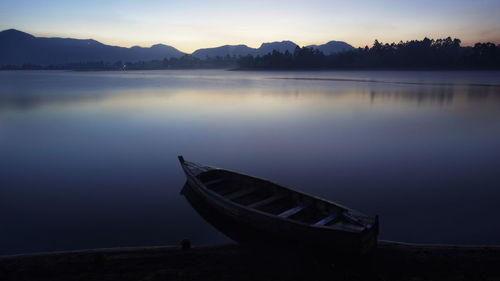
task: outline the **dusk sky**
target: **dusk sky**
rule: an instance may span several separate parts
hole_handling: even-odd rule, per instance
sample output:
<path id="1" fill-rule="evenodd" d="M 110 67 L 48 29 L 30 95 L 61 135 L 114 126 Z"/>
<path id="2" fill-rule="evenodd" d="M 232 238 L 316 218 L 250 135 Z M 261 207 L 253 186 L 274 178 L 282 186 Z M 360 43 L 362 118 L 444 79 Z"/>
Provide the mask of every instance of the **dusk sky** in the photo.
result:
<path id="1" fill-rule="evenodd" d="M 37 36 L 52 37 L 92 38 L 106 44 L 125 46 L 148 46 L 159 43 L 170 45 L 189 53 L 199 48 L 212 47 L 228 44 L 245 44 L 251 47 L 257 47 L 263 42 L 290 40 L 300 45 L 321 44 L 331 40 L 345 41 L 356 47 L 372 44 L 375 39 L 384 42 L 395 42 L 415 39 L 451 37 L 461 38 L 463 45 L 489 41 L 500 43 L 500 0 L 477 0 L 473 1 L 457 0 L 422 0 L 418 1 L 390 0 L 370 1 L 366 0 L 350 1 L 322 0 L 296 1 L 263 1 L 259 0 L 245 1 L 210 1 L 194 0 L 172 1 L 149 0 L 145 1 L 116 0 L 106 1 L 88 0 L 84 1 L 58 0 L 37 1 L 33 0 L 20 0 L 12 1 L 0 0 L 0 30 L 15 28 Z"/>

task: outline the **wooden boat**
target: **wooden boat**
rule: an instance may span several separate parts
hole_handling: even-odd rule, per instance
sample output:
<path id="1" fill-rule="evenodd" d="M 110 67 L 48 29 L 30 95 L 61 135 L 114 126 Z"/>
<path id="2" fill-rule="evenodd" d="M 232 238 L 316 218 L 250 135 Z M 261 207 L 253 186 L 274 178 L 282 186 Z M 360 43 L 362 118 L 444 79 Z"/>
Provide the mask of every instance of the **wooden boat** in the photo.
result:
<path id="1" fill-rule="evenodd" d="M 179 160 L 188 180 L 181 192 L 197 212 L 220 231 L 239 243 L 296 246 L 308 249 L 326 251 L 332 254 L 362 256 L 370 253 L 376 248 L 379 224 L 378 217 L 370 217 L 338 204 L 290 189 L 265 180 L 227 170 L 185 161 L 181 155 Z"/>

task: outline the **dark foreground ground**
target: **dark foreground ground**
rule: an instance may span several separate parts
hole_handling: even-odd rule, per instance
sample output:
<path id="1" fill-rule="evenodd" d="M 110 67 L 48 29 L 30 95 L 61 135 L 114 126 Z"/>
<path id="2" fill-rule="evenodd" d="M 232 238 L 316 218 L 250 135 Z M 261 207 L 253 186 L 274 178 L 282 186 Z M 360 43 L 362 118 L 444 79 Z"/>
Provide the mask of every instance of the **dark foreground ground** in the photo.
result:
<path id="1" fill-rule="evenodd" d="M 391 242 L 380 242 L 376 256 L 371 263 L 346 260 L 335 261 L 320 259 L 307 254 L 262 248 L 250 248 L 237 245 L 229 245 L 206 248 L 195 248 L 184 250 L 177 247 L 161 247 L 102 249 L 42 254 L 35 254 L 0 257 L 0 280 L 155 280 L 412 280 L 500 280 L 500 247 L 433 246 L 404 244 Z"/>

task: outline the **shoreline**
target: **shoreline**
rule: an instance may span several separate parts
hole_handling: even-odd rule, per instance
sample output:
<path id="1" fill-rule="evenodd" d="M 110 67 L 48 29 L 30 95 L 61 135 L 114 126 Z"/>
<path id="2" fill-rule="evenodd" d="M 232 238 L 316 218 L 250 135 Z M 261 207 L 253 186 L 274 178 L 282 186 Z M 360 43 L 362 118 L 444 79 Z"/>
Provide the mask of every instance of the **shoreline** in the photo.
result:
<path id="1" fill-rule="evenodd" d="M 110 254 L 126 252 L 158 251 L 181 250 L 180 245 L 167 245 L 163 246 L 142 246 L 122 247 L 100 248 L 79 249 L 73 250 L 52 251 L 40 252 L 34 252 L 14 254 L 4 255 L 0 255 L 0 261 L 7 259 L 43 256 L 60 255 L 81 254 L 104 253 L 110 253 Z M 403 242 L 387 240 L 378 240 L 378 249 L 395 248 L 405 248 L 413 250 L 422 250 L 426 249 L 439 250 L 489 250 L 500 251 L 500 245 L 472 245 L 442 244 L 420 243 Z M 238 244 L 226 244 L 210 246 L 196 246 L 190 249 L 208 249 L 232 246 L 238 246 Z"/>
<path id="2" fill-rule="evenodd" d="M 388 72 L 394 71 L 403 72 L 496 72 L 500 71 L 500 68 L 315 68 L 309 69 L 295 68 L 291 69 L 283 68 L 233 68 L 235 67 L 228 68 L 224 67 L 218 68 L 157 68 L 131 69 L 127 69 L 111 68 L 107 69 L 95 68 L 84 69 L 76 68 L 52 68 L 48 67 L 34 68 L 5 68 L 0 66 L 0 71 L 63 71 L 86 72 L 127 72 L 150 71 L 158 71 L 169 70 L 173 71 L 194 70 L 217 70 L 241 72 L 274 72 L 278 71 L 285 72 L 332 72 L 330 71 L 355 72 L 359 71 Z"/>
<path id="3" fill-rule="evenodd" d="M 323 280 L 331 279 L 346 280 L 500 280 L 500 271 L 497 267 L 500 262 L 500 245 L 466 245 L 418 244 L 390 241 L 379 241 L 377 252 L 368 265 L 363 265 L 355 261 L 324 261 L 303 253 L 279 249 L 247 247 L 235 244 L 183 249 L 179 246 L 130 247 L 91 249 L 38 253 L 32 253 L 0 256 L 0 274 L 3 280 L 169 280 L 254 280 L 258 279 L 287 280 L 304 280 L 308 279 Z"/>

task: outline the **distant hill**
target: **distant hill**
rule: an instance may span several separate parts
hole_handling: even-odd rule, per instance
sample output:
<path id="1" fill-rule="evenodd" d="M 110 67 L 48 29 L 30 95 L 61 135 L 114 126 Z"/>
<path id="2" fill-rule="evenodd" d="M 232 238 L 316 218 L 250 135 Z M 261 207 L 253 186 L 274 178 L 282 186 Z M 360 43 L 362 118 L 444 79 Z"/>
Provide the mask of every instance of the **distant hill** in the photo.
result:
<path id="1" fill-rule="evenodd" d="M 29 64 L 38 65 L 60 65 L 72 63 L 102 61 L 106 63 L 114 63 L 118 61 L 127 62 L 133 62 L 159 60 L 166 58 L 180 58 L 186 54 L 169 45 L 158 44 L 148 48 L 135 46 L 130 48 L 106 45 L 91 39 L 51 38 L 38 37 L 13 29 L 0 31 L 0 66 Z M 203 60 L 209 58 L 224 57 L 228 56 L 235 57 L 250 55 L 255 56 L 268 54 L 275 50 L 283 53 L 287 51 L 293 53 L 297 45 L 290 41 L 264 43 L 258 48 L 251 48 L 245 45 L 228 45 L 212 48 L 197 49 L 191 56 Z M 327 55 L 355 48 L 345 42 L 331 41 L 323 45 L 313 45 L 307 46 L 318 49 Z"/>
<path id="2" fill-rule="evenodd" d="M 294 51 L 297 45 L 290 41 L 283 41 L 279 42 L 264 43 L 258 48 L 251 48 L 245 45 L 228 45 L 217 47 L 211 48 L 207 48 L 196 50 L 192 55 L 197 58 L 202 59 L 218 57 L 233 56 L 242 56 L 251 55 L 255 56 L 260 55 L 264 55 L 270 53 L 274 50 L 277 50 L 284 53 L 287 49 L 290 53 Z"/>
<path id="3" fill-rule="evenodd" d="M 212 58 L 219 56 L 220 57 L 224 57 L 228 55 L 232 57 L 233 56 L 245 56 L 249 54 L 254 55 L 256 49 L 249 47 L 245 45 L 225 45 L 220 47 L 199 49 L 193 52 L 192 56 L 201 59 L 213 57 Z"/>
<path id="4" fill-rule="evenodd" d="M 34 64 L 43 65 L 95 61 L 101 61 L 112 63 L 120 60 L 124 62 L 147 61 L 174 57 L 178 58 L 186 54 L 170 46 L 158 44 L 149 48 L 137 47 L 128 48 L 106 45 L 94 40 L 90 39 L 51 38 L 37 37 L 14 29 L 10 29 L 0 32 L 0 65 L 11 65 Z"/>
<path id="5" fill-rule="evenodd" d="M 290 41 L 282 41 L 280 42 L 263 43 L 257 50 L 257 55 L 264 55 L 270 53 L 274 50 L 284 53 L 288 50 L 292 54 L 297 46 L 298 45 Z"/>
<path id="6" fill-rule="evenodd" d="M 342 41 L 331 41 L 327 43 L 322 45 L 310 45 L 306 47 L 310 48 L 317 49 L 322 52 L 326 55 L 329 55 L 341 52 L 353 50 L 355 49 L 354 47 L 347 43 Z"/>
<path id="7" fill-rule="evenodd" d="M 233 56 L 243 56 L 250 55 L 255 56 L 259 55 L 261 56 L 270 53 L 274 50 L 284 53 L 288 51 L 292 54 L 297 46 L 298 45 L 291 41 L 283 41 L 279 42 L 264 43 L 258 48 L 251 48 L 245 45 L 228 45 L 212 48 L 207 48 L 196 50 L 192 55 L 197 58 L 202 59 L 217 57 Z M 331 41 L 322 45 L 311 45 L 306 47 L 308 47 L 320 50 L 326 55 L 328 55 L 336 53 L 356 49 L 352 46 L 342 41 Z"/>

